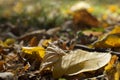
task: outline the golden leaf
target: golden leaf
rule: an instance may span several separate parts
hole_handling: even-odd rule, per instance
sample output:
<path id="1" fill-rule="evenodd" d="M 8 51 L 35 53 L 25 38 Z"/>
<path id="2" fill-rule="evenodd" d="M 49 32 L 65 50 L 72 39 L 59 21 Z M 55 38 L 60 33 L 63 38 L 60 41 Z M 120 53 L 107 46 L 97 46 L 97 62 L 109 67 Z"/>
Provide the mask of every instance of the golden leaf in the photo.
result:
<path id="1" fill-rule="evenodd" d="M 6 39 L 4 43 L 8 45 L 10 45 L 14 43 L 15 41 L 15 39 L 7 38 L 9 39 Z"/>
<path id="2" fill-rule="evenodd" d="M 113 67 L 115 63 L 118 59 L 119 58 L 115 55 L 113 55 L 110 61 L 106 67 L 105 66 L 105 71 L 108 71 L 113 68 Z"/>
<path id="3" fill-rule="evenodd" d="M 95 8 L 91 7 L 86 10 L 90 13 L 91 13 L 95 10 L 93 9 Z"/>
<path id="4" fill-rule="evenodd" d="M 50 39 L 46 40 L 45 39 L 42 43 L 42 47 L 43 46 L 47 47 L 49 42 L 53 41 Z"/>
<path id="5" fill-rule="evenodd" d="M 13 11 L 17 13 L 17 14 L 21 14 L 23 11 L 23 3 L 22 2 L 18 2 L 14 5 L 16 6 L 13 6 Z"/>
<path id="6" fill-rule="evenodd" d="M 109 33 L 112 34 L 120 33 L 120 26 L 115 26 L 114 29 Z"/>
<path id="7" fill-rule="evenodd" d="M 110 4 L 109 9 L 111 12 L 116 12 L 118 10 L 118 6 L 116 5 L 111 5 Z"/>
<path id="8" fill-rule="evenodd" d="M 44 57 L 45 53 L 45 49 L 42 47 L 22 47 L 22 51 L 25 53 L 30 54 L 34 54 L 35 51 L 39 57 L 42 58 Z"/>
<path id="9" fill-rule="evenodd" d="M 113 55 L 110 61 L 106 67 L 105 66 L 105 71 L 104 71 L 107 76 L 109 80 L 119 80 L 120 78 L 120 62 L 118 61 L 118 57 L 115 55 Z"/>
<path id="10" fill-rule="evenodd" d="M 99 40 L 93 43 L 92 45 L 97 48 L 107 48 L 120 47 L 120 34 L 119 33 L 117 34 L 111 34 L 105 35 Z"/>

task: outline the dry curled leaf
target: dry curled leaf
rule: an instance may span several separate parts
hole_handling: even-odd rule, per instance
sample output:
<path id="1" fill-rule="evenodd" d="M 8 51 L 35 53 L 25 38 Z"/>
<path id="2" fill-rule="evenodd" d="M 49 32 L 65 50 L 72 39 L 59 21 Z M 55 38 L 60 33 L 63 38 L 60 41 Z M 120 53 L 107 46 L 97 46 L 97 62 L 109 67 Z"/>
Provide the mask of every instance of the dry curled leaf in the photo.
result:
<path id="1" fill-rule="evenodd" d="M 58 58 L 62 58 L 60 57 L 66 54 L 63 50 L 52 44 L 51 43 L 49 47 L 47 47 L 46 53 L 43 59 L 40 69 L 40 71 L 44 70 L 45 68 L 53 66 L 53 64 L 54 64 L 60 59 Z"/>
<path id="2" fill-rule="evenodd" d="M 111 55 L 112 54 L 106 53 L 90 52 L 85 51 L 81 50 L 76 50 L 74 51 L 73 51 L 68 54 L 64 56 L 60 59 L 59 60 L 54 66 L 53 64 L 53 75 L 56 79 L 56 77 L 61 77 L 63 75 L 70 75 L 70 76 L 79 74 L 80 73 L 88 71 L 96 70 L 104 66 L 110 61 Z"/>
<path id="3" fill-rule="evenodd" d="M 69 53 L 68 54 L 63 51 L 57 47 L 53 45 L 47 49 L 47 52 L 44 58 L 43 57 L 43 62 L 42 62 L 40 70 L 42 70 L 47 67 L 48 67 L 52 68 L 50 69 L 53 70 L 53 76 L 56 78 L 60 77 L 64 75 L 76 75 L 83 72 L 89 71 L 96 70 L 104 66 L 109 62 L 111 58 L 111 54 L 107 53 L 91 52 L 84 51 L 82 50 L 78 50 L 72 51 Z"/>

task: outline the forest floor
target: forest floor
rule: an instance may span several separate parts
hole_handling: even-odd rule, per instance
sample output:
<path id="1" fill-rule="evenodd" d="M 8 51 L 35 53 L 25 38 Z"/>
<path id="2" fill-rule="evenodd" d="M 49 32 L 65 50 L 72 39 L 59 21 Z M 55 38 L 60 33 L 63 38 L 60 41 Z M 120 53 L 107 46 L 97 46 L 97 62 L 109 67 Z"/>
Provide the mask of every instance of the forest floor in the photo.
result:
<path id="1" fill-rule="evenodd" d="M 45 0 L 37 1 L 39 0 L 31 1 L 26 1 L 22 0 L 18 1 L 11 0 L 7 4 L 5 0 L 1 0 L 0 3 L 0 43 L 0 80 L 120 80 L 120 63 L 119 59 L 120 55 L 120 7 L 116 4 L 106 4 L 90 3 L 90 1 L 82 2 L 78 0 L 78 1 L 71 0 L 69 3 L 65 0 L 66 1 L 58 1 L 54 0 L 48 3 L 49 1 Z"/>

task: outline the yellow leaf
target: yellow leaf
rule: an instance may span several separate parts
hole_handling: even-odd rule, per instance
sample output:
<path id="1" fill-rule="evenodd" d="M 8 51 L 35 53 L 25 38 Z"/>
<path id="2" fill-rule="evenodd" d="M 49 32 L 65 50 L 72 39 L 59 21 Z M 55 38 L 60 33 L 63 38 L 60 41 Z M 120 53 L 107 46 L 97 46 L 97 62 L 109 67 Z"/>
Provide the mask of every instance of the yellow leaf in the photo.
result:
<path id="1" fill-rule="evenodd" d="M 120 47 L 120 34 L 119 33 L 117 34 L 111 34 L 105 35 L 102 37 L 103 38 L 93 43 L 92 45 L 97 48 L 107 48 Z"/>
<path id="2" fill-rule="evenodd" d="M 91 7 L 86 10 L 91 13 L 95 10 L 93 9 L 95 8 Z"/>
<path id="3" fill-rule="evenodd" d="M 118 59 L 119 58 L 115 55 L 113 55 L 110 61 L 106 67 L 105 66 L 105 71 L 108 71 L 113 68 L 113 67 L 115 63 Z"/>
<path id="4" fill-rule="evenodd" d="M 112 34 L 120 33 L 120 26 L 115 26 L 114 29 L 109 33 Z"/>
<path id="5" fill-rule="evenodd" d="M 118 10 L 118 6 L 116 5 L 111 5 L 110 4 L 109 9 L 111 12 L 116 12 Z"/>
<path id="6" fill-rule="evenodd" d="M 4 43 L 8 45 L 10 45 L 14 43 L 16 41 L 13 39 L 7 38 L 9 39 L 6 39 Z"/>
<path id="7" fill-rule="evenodd" d="M 42 43 L 42 47 L 43 46 L 47 47 L 49 42 L 53 41 L 50 39 L 46 40 L 45 39 Z"/>
<path id="8" fill-rule="evenodd" d="M 0 41 L 0 46 L 4 47 L 8 47 L 8 45 L 1 40 Z"/>
<path id="9" fill-rule="evenodd" d="M 105 68 L 105 74 L 107 75 L 108 79 L 109 80 L 120 80 L 120 62 L 118 61 L 118 57 L 115 55 L 113 55 L 110 61 L 106 67 Z"/>
<path id="10" fill-rule="evenodd" d="M 14 5 L 16 6 L 13 6 L 13 11 L 17 13 L 17 14 L 21 14 L 23 11 L 23 3 L 22 2 L 18 2 Z"/>
<path id="11" fill-rule="evenodd" d="M 39 57 L 42 58 L 44 57 L 45 53 L 45 49 L 42 47 L 22 47 L 22 51 L 25 53 L 30 54 L 34 54 L 35 51 Z"/>
<path id="12" fill-rule="evenodd" d="M 102 19 L 105 20 L 109 17 L 108 16 L 107 14 L 103 14 Z"/>
<path id="13" fill-rule="evenodd" d="M 119 80 L 119 76 L 120 78 L 119 73 L 120 72 L 116 72 L 114 75 L 114 80 Z"/>
<path id="14" fill-rule="evenodd" d="M 115 35 L 111 35 L 110 37 L 109 35 L 105 42 L 106 44 L 112 47 L 120 47 L 120 36 Z"/>

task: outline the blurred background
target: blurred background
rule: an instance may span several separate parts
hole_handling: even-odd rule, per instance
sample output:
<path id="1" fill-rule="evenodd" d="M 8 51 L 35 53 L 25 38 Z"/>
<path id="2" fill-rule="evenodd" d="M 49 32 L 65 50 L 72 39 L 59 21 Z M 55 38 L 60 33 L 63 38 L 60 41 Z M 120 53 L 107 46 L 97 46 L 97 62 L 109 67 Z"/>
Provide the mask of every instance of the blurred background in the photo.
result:
<path id="1" fill-rule="evenodd" d="M 21 35 L 22 32 L 18 31 L 15 30 L 18 29 L 23 29 L 23 32 L 28 31 L 30 31 L 40 29 L 50 29 L 50 28 L 63 25 L 64 22 L 68 20 L 72 19 L 73 16 L 70 15 L 72 11 L 74 11 L 81 8 L 86 8 L 88 12 L 97 18 L 97 19 L 105 22 L 102 26 L 102 27 L 106 27 L 110 24 L 114 24 L 113 22 L 119 21 L 120 8 L 119 4 L 120 0 L 0 0 L 0 27 L 1 33 L 3 29 L 1 28 L 6 28 L 6 30 L 8 30 L 7 27 L 9 26 L 11 31 L 17 36 Z M 117 16 L 117 20 L 116 18 Z"/>

